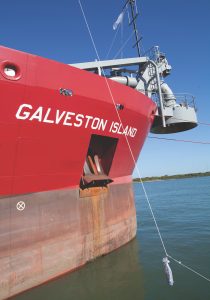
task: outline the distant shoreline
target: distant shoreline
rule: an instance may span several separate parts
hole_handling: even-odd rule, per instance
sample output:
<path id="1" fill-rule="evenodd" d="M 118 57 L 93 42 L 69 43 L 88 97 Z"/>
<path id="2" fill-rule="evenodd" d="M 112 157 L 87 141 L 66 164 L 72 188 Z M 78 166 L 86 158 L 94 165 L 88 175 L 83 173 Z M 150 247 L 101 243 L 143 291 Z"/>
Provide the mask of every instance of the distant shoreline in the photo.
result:
<path id="1" fill-rule="evenodd" d="M 176 179 L 192 178 L 195 177 L 203 177 L 210 176 L 210 172 L 201 172 L 197 173 L 193 173 L 183 174 L 171 175 L 157 176 L 149 177 L 145 177 L 140 180 L 139 178 L 135 178 L 134 177 L 133 182 L 140 182 L 142 180 L 144 182 L 167 180 Z"/>

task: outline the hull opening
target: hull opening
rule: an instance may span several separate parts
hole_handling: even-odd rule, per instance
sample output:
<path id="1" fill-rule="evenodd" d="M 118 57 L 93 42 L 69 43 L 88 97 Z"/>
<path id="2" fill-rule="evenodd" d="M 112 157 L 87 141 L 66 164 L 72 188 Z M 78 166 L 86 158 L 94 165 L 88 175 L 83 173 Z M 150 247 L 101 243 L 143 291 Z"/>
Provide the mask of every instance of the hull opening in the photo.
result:
<path id="1" fill-rule="evenodd" d="M 84 164 L 83 175 L 80 182 L 80 188 L 83 190 L 87 188 L 94 187 L 106 187 L 110 183 L 114 181 L 108 175 L 111 168 L 112 163 L 117 145 L 118 139 L 105 136 L 96 135 L 92 135 L 90 141 L 87 154 L 86 159 Z"/>

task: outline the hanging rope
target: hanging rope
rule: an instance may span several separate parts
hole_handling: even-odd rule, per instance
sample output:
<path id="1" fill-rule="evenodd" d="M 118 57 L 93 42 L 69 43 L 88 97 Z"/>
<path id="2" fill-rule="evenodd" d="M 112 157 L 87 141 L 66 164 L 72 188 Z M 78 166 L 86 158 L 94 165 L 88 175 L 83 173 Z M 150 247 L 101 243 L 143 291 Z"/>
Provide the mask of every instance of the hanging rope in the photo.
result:
<path id="1" fill-rule="evenodd" d="M 167 255 L 167 253 L 166 248 L 163 241 L 158 225 L 153 212 L 145 187 L 141 178 L 140 172 L 133 154 L 130 144 L 126 135 L 125 136 L 126 142 L 128 146 L 130 153 L 136 169 L 141 182 L 144 193 L 149 207 L 158 233 L 164 250 L 166 257 Z M 108 89 L 118 118 L 120 123 L 122 125 L 122 129 L 124 132 L 124 127 L 120 116 L 118 110 L 117 110 L 115 101 L 108 81 L 106 77 L 105 76 L 104 70 L 102 68 L 102 73 L 103 73 L 106 84 Z M 93 44 L 98 61 L 100 61 L 100 58 L 94 41 L 88 24 L 82 5 L 80 0 L 78 0 L 78 2 L 80 6 L 86 25 L 92 42 Z"/>
<path id="2" fill-rule="evenodd" d="M 119 31 L 120 26 L 118 26 L 113 39 L 112 41 L 109 49 L 106 56 L 106 60 L 108 58 L 114 44 L 118 33 Z"/>
<path id="3" fill-rule="evenodd" d="M 121 24 L 120 23 L 121 31 L 121 45 L 123 45 L 123 39 L 124 35 L 123 28 L 123 20 Z M 121 58 L 123 58 L 123 48 L 121 51 Z"/>
<path id="4" fill-rule="evenodd" d="M 210 279 L 209 279 L 186 265 L 183 264 L 168 254 L 160 231 L 151 205 L 149 199 L 148 195 L 142 180 L 141 177 L 140 172 L 134 157 L 130 144 L 128 140 L 127 136 L 125 136 L 126 142 L 128 146 L 131 156 L 138 174 L 144 193 L 147 202 L 153 219 L 159 236 L 165 255 L 180 265 L 181 265 L 199 276 L 209 281 L 210 283 Z M 78 0 L 79 5 L 85 22 L 96 54 L 98 61 L 100 61 L 100 58 L 93 38 L 87 21 L 82 5 L 80 0 Z M 111 98 L 117 115 L 120 123 L 122 126 L 123 131 L 124 131 L 124 127 L 121 118 L 117 109 L 116 106 L 112 92 L 108 81 L 106 77 L 105 77 L 104 78 Z M 103 69 L 102 68 L 102 72 L 104 76 L 105 76 L 105 74 Z"/>
<path id="5" fill-rule="evenodd" d="M 126 46 L 130 40 L 133 36 L 134 34 L 134 32 L 132 32 L 132 33 L 124 43 L 120 49 L 118 51 L 113 58 L 114 60 Z"/>

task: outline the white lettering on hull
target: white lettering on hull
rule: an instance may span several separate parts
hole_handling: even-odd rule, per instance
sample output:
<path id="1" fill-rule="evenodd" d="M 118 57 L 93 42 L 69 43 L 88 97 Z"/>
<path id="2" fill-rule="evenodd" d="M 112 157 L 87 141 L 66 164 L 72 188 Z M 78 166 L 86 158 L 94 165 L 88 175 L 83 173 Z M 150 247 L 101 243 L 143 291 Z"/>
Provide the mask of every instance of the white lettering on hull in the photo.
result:
<path id="1" fill-rule="evenodd" d="M 19 106 L 16 115 L 16 119 L 23 120 L 36 121 L 51 124 L 68 126 L 89 128 L 93 130 L 105 131 L 107 129 L 111 133 L 119 135 L 124 135 L 132 137 L 136 137 L 135 136 L 137 132 L 137 128 L 132 127 L 128 125 L 124 126 L 118 122 L 112 121 L 111 122 L 107 120 L 97 117 L 86 115 L 80 113 L 76 114 L 75 112 L 63 111 L 58 110 L 54 111 L 50 108 L 45 109 L 45 108 L 41 106 L 34 110 L 32 105 L 28 104 L 23 104 Z M 109 127 L 109 122 L 111 123 Z"/>

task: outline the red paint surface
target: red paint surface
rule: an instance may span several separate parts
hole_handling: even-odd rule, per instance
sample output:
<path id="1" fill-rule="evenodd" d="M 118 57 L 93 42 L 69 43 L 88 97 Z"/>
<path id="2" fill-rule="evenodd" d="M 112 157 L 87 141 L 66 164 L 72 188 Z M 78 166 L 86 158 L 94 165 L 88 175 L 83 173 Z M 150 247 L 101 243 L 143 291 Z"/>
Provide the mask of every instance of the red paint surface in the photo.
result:
<path id="1" fill-rule="evenodd" d="M 28 54 L 6 48 L 0 46 L 0 181 L 0 195 L 7 195 L 58 189 L 70 186 L 78 186 L 83 172 L 83 167 L 90 140 L 92 134 L 96 134 L 119 138 L 111 169 L 108 175 L 112 178 L 131 175 L 134 167 L 134 163 L 131 156 L 124 136 L 109 132 L 109 125 L 105 131 L 88 128 L 58 125 L 40 122 L 36 120 L 18 120 L 15 116 L 20 105 L 24 103 L 32 105 L 34 111 L 40 106 L 44 107 L 44 112 L 51 108 L 50 118 L 56 114 L 56 110 L 73 112 L 108 120 L 110 125 L 112 121 L 119 122 L 117 114 L 104 78 L 70 66 L 33 55 Z M 135 159 L 137 159 L 153 119 L 152 113 L 155 109 L 155 104 L 149 99 L 140 93 L 130 88 L 108 80 L 115 102 L 123 104 L 125 108 L 119 112 L 123 125 L 127 125 L 137 128 L 137 133 L 134 138 L 128 137 Z M 19 68 L 17 80 L 11 80 L 2 75 L 5 64 L 5 60 Z M 59 88 L 70 88 L 74 93 L 72 97 L 67 97 L 60 95 Z"/>
<path id="2" fill-rule="evenodd" d="M 0 299 L 4 299 L 32 287 L 40 284 L 81 266 L 96 257 L 110 252 L 130 241 L 136 235 L 136 219 L 131 175 L 134 167 L 134 163 L 124 135 L 110 132 L 109 127 L 113 121 L 119 121 L 105 78 L 66 65 L 39 57 L 6 48 L 0 46 L 0 267 L 2 274 L 0 281 Z M 149 99 L 135 90 L 112 81 L 108 80 L 114 100 L 125 107 L 119 113 L 124 127 L 128 125 L 138 130 L 135 137 L 127 137 L 136 161 L 154 117 L 155 104 Z M 117 139 L 115 152 L 109 149 L 108 154 L 112 153 L 113 159 L 105 158 L 104 163 L 110 164 L 107 168 L 108 176 L 114 181 L 107 187 L 90 188 L 83 191 L 78 190 L 89 145 L 93 134 Z M 63 111 L 92 116 L 106 120 L 109 125 L 103 130 L 50 123 L 45 123 L 38 120 L 22 120 L 16 118 L 17 111 L 22 104 L 32 105 L 34 113 L 38 107 L 42 107 L 44 116 L 50 107 L 48 120 L 53 120 L 59 111 L 59 117 Z M 4 75 L 4 67 L 14 65 L 18 74 L 13 78 Z M 70 89 L 74 92 L 72 97 L 60 95 L 59 88 Z M 25 202 L 26 208 L 21 212 L 17 210 L 16 205 L 20 200 Z M 106 143 L 97 145 L 97 150 L 101 151 Z"/>

